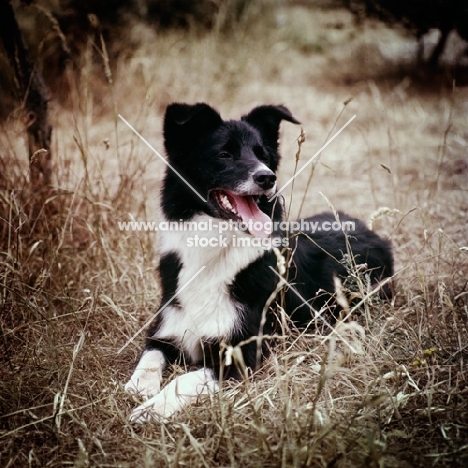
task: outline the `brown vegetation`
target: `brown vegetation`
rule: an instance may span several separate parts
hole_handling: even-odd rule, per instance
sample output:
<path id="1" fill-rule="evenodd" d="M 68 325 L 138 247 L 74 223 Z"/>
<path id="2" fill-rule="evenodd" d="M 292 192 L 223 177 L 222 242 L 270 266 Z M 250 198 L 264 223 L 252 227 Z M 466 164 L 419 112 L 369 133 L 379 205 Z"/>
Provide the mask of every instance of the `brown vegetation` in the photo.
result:
<path id="1" fill-rule="evenodd" d="M 356 30 L 347 11 L 278 7 L 274 19 L 239 28 L 228 38 L 215 31 L 201 35 L 168 31 L 158 34 L 148 26 L 136 23 L 126 34 L 138 46 L 107 66 L 102 42 L 87 44 L 81 69 L 68 75 L 71 92 L 67 105 L 52 107 L 55 190 L 39 214 L 29 210 L 34 196 L 27 182 L 29 164 L 21 126 L 12 119 L 2 124 L 0 135 L 0 308 L 1 312 L 0 371 L 0 465 L 7 467 L 41 466 L 191 466 L 302 466 L 465 466 L 468 462 L 468 256 L 467 89 L 447 82 L 444 72 L 419 86 L 401 54 L 408 40 L 374 22 Z M 162 110 L 171 101 L 206 101 L 218 108 L 225 117 L 238 117 L 259 103 L 285 103 L 302 122 L 307 138 L 302 147 L 299 168 L 321 147 L 328 137 L 356 113 L 356 120 L 325 150 L 311 172 L 303 171 L 285 197 L 292 200 L 291 218 L 296 216 L 304 199 L 302 215 L 329 209 L 330 205 L 370 221 L 378 232 L 391 237 L 395 249 L 397 293 L 394 303 L 382 303 L 369 296 L 333 334 L 326 330 L 291 331 L 255 380 L 225 384 L 220 394 L 178 414 L 168 424 L 129 425 L 127 418 L 136 401 L 122 389 L 140 352 L 141 337 L 117 355 L 118 351 L 154 312 L 160 296 L 156 278 L 157 236 L 154 232 L 122 232 L 117 221 L 158 219 L 159 182 L 164 164 L 116 117 L 119 112 L 161 152 Z M 285 182 L 294 172 L 298 130 L 284 126 L 280 178 Z M 351 282 L 365 293 L 366 286 L 358 275 Z"/>

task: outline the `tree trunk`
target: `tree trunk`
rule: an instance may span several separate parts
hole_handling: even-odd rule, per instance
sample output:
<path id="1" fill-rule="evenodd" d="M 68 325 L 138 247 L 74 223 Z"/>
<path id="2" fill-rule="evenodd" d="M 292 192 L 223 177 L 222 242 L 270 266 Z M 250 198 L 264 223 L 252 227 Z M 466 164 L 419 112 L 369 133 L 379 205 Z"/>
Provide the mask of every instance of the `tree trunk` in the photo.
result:
<path id="1" fill-rule="evenodd" d="M 439 60 L 442 53 L 445 47 L 450 31 L 450 29 L 443 28 L 442 30 L 441 28 L 441 36 L 431 55 L 429 59 L 429 65 L 433 67 L 435 67 L 439 64 Z"/>
<path id="2" fill-rule="evenodd" d="M 13 67 L 21 101 L 23 105 L 24 115 L 28 139 L 30 170 L 30 182 L 33 190 L 39 190 L 49 187 L 52 182 L 52 170 L 50 145 L 52 129 L 48 117 L 48 107 L 49 95 L 42 77 L 33 63 L 21 32 L 10 0 L 0 0 L 0 38 L 11 65 Z"/>

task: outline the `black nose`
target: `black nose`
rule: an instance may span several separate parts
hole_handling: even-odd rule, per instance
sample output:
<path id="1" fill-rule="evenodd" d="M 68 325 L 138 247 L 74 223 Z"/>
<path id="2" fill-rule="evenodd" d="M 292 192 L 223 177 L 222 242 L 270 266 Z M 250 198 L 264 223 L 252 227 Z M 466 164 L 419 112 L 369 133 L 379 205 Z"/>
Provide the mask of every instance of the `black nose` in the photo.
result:
<path id="1" fill-rule="evenodd" d="M 263 170 L 261 170 L 256 173 L 253 176 L 255 183 L 265 190 L 271 189 L 275 184 L 276 179 L 276 175 L 271 171 Z"/>

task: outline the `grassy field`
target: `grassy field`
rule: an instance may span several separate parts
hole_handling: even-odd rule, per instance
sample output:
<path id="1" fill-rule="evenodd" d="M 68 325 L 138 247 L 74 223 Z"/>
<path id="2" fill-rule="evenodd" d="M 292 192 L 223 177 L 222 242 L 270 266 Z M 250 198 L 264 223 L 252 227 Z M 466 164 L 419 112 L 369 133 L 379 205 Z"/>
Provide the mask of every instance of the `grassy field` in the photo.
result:
<path id="1" fill-rule="evenodd" d="M 281 8 L 263 22 L 243 23 L 228 37 L 215 31 L 204 35 L 170 32 L 158 34 L 146 25 L 135 24 L 128 33 L 129 50 L 111 62 L 107 74 L 99 41 L 84 54 L 81 68 L 68 74 L 71 93 L 63 104 L 52 101 L 53 145 L 57 189 L 45 198 L 29 190 L 27 159 L 22 123 L 12 118 L 0 130 L 0 308 L 1 312 L 0 371 L 0 467 L 162 467 L 249 467 L 362 466 L 389 467 L 468 466 L 468 90 L 451 79 L 448 69 L 428 72 L 410 65 L 415 43 L 401 33 L 372 22 L 357 27 L 345 10 L 296 7 Z M 290 331 L 258 375 L 252 381 L 225 384 L 220 394 L 176 415 L 166 424 L 130 425 L 127 415 L 139 401 L 122 390 L 141 351 L 142 336 L 117 353 L 155 311 L 160 299 L 155 267 L 158 260 L 157 234 L 119 231 L 118 221 L 158 219 L 159 186 L 164 165 L 117 117 L 120 112 L 158 151 L 163 151 L 161 129 L 165 106 L 172 101 L 211 103 L 226 118 L 236 118 L 262 103 L 283 103 L 300 120 L 307 138 L 300 151 L 299 169 L 354 114 L 357 118 L 324 150 L 311 170 L 304 170 L 285 194 L 293 218 L 335 208 L 372 222 L 374 230 L 393 240 L 396 268 L 396 297 L 390 305 L 367 297 L 346 321 L 337 323 L 339 335 L 326 330 Z M 280 182 L 294 174 L 299 128 L 283 123 Z M 176 367 L 167 374 L 167 380 L 184 370 Z"/>

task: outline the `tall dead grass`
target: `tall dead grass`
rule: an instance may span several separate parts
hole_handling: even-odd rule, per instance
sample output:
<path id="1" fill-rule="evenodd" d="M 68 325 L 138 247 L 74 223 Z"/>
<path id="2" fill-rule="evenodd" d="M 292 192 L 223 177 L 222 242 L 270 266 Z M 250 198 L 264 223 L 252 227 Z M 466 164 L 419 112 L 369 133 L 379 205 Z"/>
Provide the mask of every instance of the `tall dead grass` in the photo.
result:
<path id="1" fill-rule="evenodd" d="M 31 193 L 27 180 L 26 151 L 17 122 L 6 122 L 0 135 L 1 297 L 0 466 L 206 466 L 464 466 L 468 461 L 467 327 L 468 217 L 466 158 L 466 89 L 421 92 L 405 80 L 382 83 L 364 76 L 350 59 L 342 64 L 357 80 L 347 88 L 327 75 L 335 57 L 353 56 L 363 38 L 337 12 L 347 27 L 327 30 L 331 12 L 283 9 L 274 32 L 263 29 L 235 34 L 230 41 L 215 35 L 187 38 L 171 33 L 157 35 L 139 24 L 130 32 L 142 38 L 140 48 L 114 65 L 112 84 L 105 77 L 103 65 L 90 50 L 81 72 L 71 76 L 73 93 L 67 107 L 54 110 L 55 188 L 39 210 L 31 209 L 38 194 Z M 395 249 L 397 293 L 394 303 L 383 303 L 363 293 L 361 306 L 331 332 L 325 328 L 301 331 L 291 329 L 256 378 L 239 384 L 225 383 L 220 394 L 178 414 L 168 424 L 129 425 L 127 417 L 136 401 L 122 390 L 141 349 L 138 339 L 117 356 L 117 351 L 144 324 L 158 305 L 159 291 L 154 271 L 158 251 L 155 233 L 119 232 L 117 220 L 156 220 L 162 166 L 130 131 L 117 122 L 118 111 L 160 150 L 161 115 L 166 103 L 173 101 L 209 101 L 231 118 L 262 102 L 285 103 L 303 123 L 307 138 L 301 149 L 299 167 L 323 144 L 330 130 L 356 112 L 356 125 L 331 144 L 314 167 L 313 179 L 306 194 L 307 171 L 296 180 L 292 197 L 292 218 L 304 196 L 303 215 L 328 208 L 326 198 L 335 207 L 372 220 L 375 229 L 391 237 Z M 284 126 L 282 176 L 286 181 L 294 171 L 297 130 Z M 299 15 L 310 15 L 307 28 L 289 29 Z M 366 291 L 365 277 L 353 272 L 357 291 Z M 309 24 L 314 24 L 323 36 L 310 36 Z M 302 46 L 316 41 L 322 49 Z"/>

